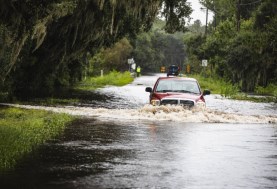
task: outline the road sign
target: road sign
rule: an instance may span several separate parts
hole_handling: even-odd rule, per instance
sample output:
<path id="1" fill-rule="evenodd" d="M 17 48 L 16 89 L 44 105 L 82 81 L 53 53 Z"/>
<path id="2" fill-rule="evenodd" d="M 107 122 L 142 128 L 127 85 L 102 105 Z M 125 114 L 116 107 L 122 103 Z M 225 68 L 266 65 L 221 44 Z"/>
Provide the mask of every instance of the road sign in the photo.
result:
<path id="1" fill-rule="evenodd" d="M 188 73 L 190 73 L 190 67 L 189 63 L 186 67 L 187 74 Z"/>
<path id="2" fill-rule="evenodd" d="M 203 59 L 202 62 L 202 66 L 207 67 L 208 63 L 208 60 Z"/>
<path id="3" fill-rule="evenodd" d="M 132 58 L 130 59 L 128 59 L 128 64 L 133 64 L 134 63 L 134 59 Z"/>
<path id="4" fill-rule="evenodd" d="M 165 66 L 161 66 L 160 71 L 160 72 L 164 73 L 166 71 L 166 67 Z"/>

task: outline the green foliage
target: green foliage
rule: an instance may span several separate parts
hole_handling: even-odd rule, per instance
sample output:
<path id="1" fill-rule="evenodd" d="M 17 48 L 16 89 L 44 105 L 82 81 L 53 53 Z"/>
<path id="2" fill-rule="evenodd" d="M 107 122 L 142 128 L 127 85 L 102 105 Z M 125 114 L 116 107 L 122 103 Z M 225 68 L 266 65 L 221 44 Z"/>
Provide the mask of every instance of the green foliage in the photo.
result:
<path id="1" fill-rule="evenodd" d="M 129 69 L 128 68 L 127 59 L 130 58 L 133 48 L 129 42 L 127 38 L 123 38 L 123 39 L 116 43 L 115 44 L 115 45 L 110 48 L 105 49 L 102 53 L 104 58 L 104 70 L 107 72 L 113 70 L 121 71 L 125 71 Z"/>
<path id="2" fill-rule="evenodd" d="M 241 91 L 248 92 L 254 92 L 255 88 L 261 86 L 265 87 L 270 83 L 276 83 L 277 66 L 276 51 L 277 32 L 276 28 L 277 20 L 276 2 L 273 0 L 259 1 L 255 2 L 248 0 L 242 1 L 238 11 L 237 1 L 231 0 L 201 0 L 201 3 L 215 13 L 216 23 L 216 28 L 205 38 L 197 43 L 196 37 L 198 34 L 191 36 L 185 40 L 187 44 L 189 63 L 192 61 L 197 63 L 196 57 L 199 63 L 204 58 L 208 60 L 208 69 L 210 70 L 210 74 L 218 76 L 237 85 Z M 237 31 L 238 18 L 238 14 L 240 14 L 240 31 Z"/>
<path id="3" fill-rule="evenodd" d="M 240 100 L 244 100 L 249 101 L 260 103 L 268 103 L 270 102 L 277 103 L 277 98 L 273 96 L 254 96 L 248 95 L 245 93 L 239 93 L 237 94 L 232 96 L 232 99 Z"/>
<path id="4" fill-rule="evenodd" d="M 255 89 L 255 93 L 262 95 L 269 95 L 277 97 L 277 85 L 271 84 L 270 83 L 267 87 L 257 86 Z"/>
<path id="5" fill-rule="evenodd" d="M 215 77 L 204 77 L 198 74 L 198 75 L 193 74 L 192 77 L 197 79 L 202 89 L 207 89 L 211 90 L 212 94 L 219 94 L 222 96 L 227 97 L 231 97 L 235 95 L 239 92 L 238 86 L 237 85 L 233 85 L 232 83 L 224 81 L 223 79 Z"/>
<path id="6" fill-rule="evenodd" d="M 0 102 L 7 102 L 8 100 L 8 93 L 0 92 Z"/>
<path id="7" fill-rule="evenodd" d="M 77 89 L 86 90 L 94 90 L 94 89 L 103 87 L 107 85 L 109 85 L 122 86 L 130 83 L 134 80 L 130 73 L 131 72 L 125 71 L 124 73 L 116 72 L 118 71 L 113 71 L 108 74 L 103 76 L 95 77 L 91 77 L 79 83 L 78 86 L 76 86 Z"/>
<path id="8" fill-rule="evenodd" d="M 198 44 L 202 50 L 203 57 L 198 57 L 201 59 L 200 60 L 204 58 L 208 60 L 209 64 L 209 65 L 213 71 L 213 72 L 222 77 L 227 77 L 228 79 L 229 72 L 228 74 L 228 69 L 226 65 L 226 56 L 228 53 L 228 48 L 231 42 L 231 40 L 235 35 L 236 37 L 236 32 L 232 21 L 230 20 L 226 20 L 228 21 L 223 22 L 218 25 L 217 30 L 213 33 L 202 40 L 202 43 Z"/>
<path id="9" fill-rule="evenodd" d="M 161 66 L 167 66 L 174 64 L 179 65 L 181 68 L 185 59 L 185 47 L 183 43 L 180 39 L 180 34 L 182 38 L 183 33 L 167 34 L 163 32 L 156 27 L 156 29 L 152 31 L 147 33 L 143 33 L 138 36 L 135 42 L 135 48 L 133 53 L 136 64 L 141 66 L 144 71 L 149 72 L 159 72 Z M 159 19 L 157 22 L 160 23 Z"/>
<path id="10" fill-rule="evenodd" d="M 254 44 L 257 38 L 256 38 L 255 34 L 254 34 L 250 32 L 241 32 L 233 41 L 229 49 L 228 55 L 227 58 L 227 65 L 228 63 L 230 69 L 233 74 L 233 76 L 232 80 L 237 84 L 240 80 L 242 83 L 241 87 L 243 91 L 250 92 L 248 91 L 253 91 L 257 83 L 257 77 L 259 70 L 259 60 L 258 53 L 256 53 L 256 49 Z"/>
<path id="11" fill-rule="evenodd" d="M 255 13 L 254 15 L 255 23 L 254 21 L 254 26 L 256 29 L 265 30 L 266 30 L 266 28 L 276 16 L 277 7 L 276 6 L 277 4 L 275 0 L 265 0 L 258 9 Z"/>
<path id="12" fill-rule="evenodd" d="M 160 65 L 162 60 L 164 59 L 164 54 L 159 50 L 165 46 L 163 40 L 158 40 L 162 38 L 163 34 L 158 33 L 152 34 L 154 33 L 142 33 L 137 37 L 136 42 L 136 47 L 134 50 L 134 58 L 136 63 L 141 66 L 144 70 L 148 71 L 152 70 L 153 71 L 158 71 Z M 154 46 L 154 34 L 156 37 L 156 49 Z"/>
<path id="13" fill-rule="evenodd" d="M 15 108 L 6 108 L 0 107 L 0 139 L 1 137 L 0 146 L 0 170 L 11 168 L 16 165 L 16 162 L 25 155 L 36 148 L 40 144 L 56 136 L 63 131 L 64 127 L 68 123 L 73 119 L 71 116 L 63 114 L 57 114 L 49 112 L 44 111 L 32 110 L 26 110 Z"/>
<path id="14" fill-rule="evenodd" d="M 131 53 L 133 49 L 128 39 L 124 38 L 119 41 L 109 48 L 103 48 L 97 53 L 93 56 L 89 58 L 89 65 L 88 65 L 86 73 L 91 77 L 100 75 L 102 69 L 106 72 L 108 72 L 114 70 L 121 71 L 125 71 L 129 69 L 129 65 L 127 63 L 127 59 L 131 57 Z"/>
<path id="15" fill-rule="evenodd" d="M 103 48 L 97 53 L 93 55 L 95 56 L 89 56 L 89 59 L 88 57 L 89 62 L 88 66 L 86 70 L 86 74 L 90 77 L 92 76 L 96 76 L 100 74 L 101 72 L 101 70 L 103 70 L 105 66 L 105 61 L 104 50 Z"/>
<path id="16" fill-rule="evenodd" d="M 221 96 L 226 97 L 232 97 L 236 95 L 239 91 L 239 89 L 237 85 L 233 86 L 235 85 L 233 85 L 229 82 L 230 83 L 225 82 L 225 86 L 224 83 L 220 88 L 220 92 Z"/>
<path id="17" fill-rule="evenodd" d="M 166 30 L 170 32 L 184 29 L 185 17 L 189 16 L 191 9 L 185 1 L 181 0 L 138 0 L 134 1 L 126 0 L 117 1 L 99 0 L 51 0 L 45 1 L 30 0 L 26 1 L 0 1 L 0 8 L 0 88 L 1 92 L 7 92 L 11 95 L 22 96 L 40 96 L 53 93 L 58 88 L 62 86 L 69 86 L 81 80 L 87 73 L 91 74 L 91 66 L 88 59 L 88 51 L 92 56 L 103 47 L 105 48 L 110 46 L 124 37 L 134 38 L 138 33 L 149 30 L 160 9 L 167 21 L 166 26 Z M 122 50 L 120 45 L 116 47 L 108 53 L 107 62 L 106 68 L 111 68 L 108 64 L 112 64 L 111 69 L 124 70 L 126 56 L 129 55 L 130 50 L 125 52 L 127 43 L 120 43 L 124 46 Z"/>
<path id="18" fill-rule="evenodd" d="M 169 33 L 173 33 L 177 31 L 184 31 L 188 30 L 185 27 L 186 22 L 186 18 L 190 15 L 192 11 L 191 7 L 188 6 L 186 0 L 164 0 L 164 7 L 165 7 L 162 12 L 162 14 L 165 18 L 167 22 L 166 21 L 165 30 Z"/>
<path id="19" fill-rule="evenodd" d="M 210 90 L 212 94 L 219 94 L 224 97 L 239 100 L 246 100 L 256 102 L 264 102 L 262 103 L 269 102 L 277 102 L 277 86 L 272 84 L 265 88 L 263 87 L 257 87 L 255 90 L 256 94 L 261 95 L 271 95 L 269 96 L 252 96 L 248 95 L 245 93 L 240 92 L 239 86 L 236 83 L 235 85 L 222 79 L 223 78 L 213 77 L 205 77 L 199 74 L 194 74 L 190 76 L 198 80 L 202 90 L 204 89 L 208 89 Z"/>
<path id="20" fill-rule="evenodd" d="M 200 73 L 202 68 L 201 67 L 201 60 L 205 58 L 203 49 L 201 46 L 204 42 L 205 41 L 205 37 L 201 35 L 197 34 L 195 35 L 185 35 L 184 40 L 184 41 L 186 45 L 186 50 L 188 58 L 186 64 L 189 64 L 191 67 L 191 73 Z"/>
<path id="21" fill-rule="evenodd" d="M 203 26 L 200 20 L 196 20 L 192 25 L 188 26 L 188 29 L 191 33 L 199 35 L 204 35 L 205 31 L 205 26 Z"/>
<path id="22" fill-rule="evenodd" d="M 45 98 L 41 99 L 35 99 L 34 102 L 37 106 L 37 104 L 45 106 L 66 105 L 70 105 L 74 104 L 79 103 L 80 100 L 78 99 L 71 99 L 73 98 L 68 99 L 54 98 Z"/>

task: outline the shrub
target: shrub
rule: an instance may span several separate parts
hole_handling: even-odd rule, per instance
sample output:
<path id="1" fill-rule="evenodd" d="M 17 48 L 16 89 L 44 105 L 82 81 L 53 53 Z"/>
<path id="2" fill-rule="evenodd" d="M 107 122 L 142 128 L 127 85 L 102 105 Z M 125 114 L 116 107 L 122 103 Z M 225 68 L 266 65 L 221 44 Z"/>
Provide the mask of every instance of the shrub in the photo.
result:
<path id="1" fill-rule="evenodd" d="M 62 132 L 65 126 L 68 122 L 72 121 L 73 117 L 65 114 L 58 114 L 50 112 L 38 110 L 25 110 L 17 108 L 5 108 L 1 107 L 0 110 L 0 155 L 0 170 L 11 168 L 16 165 L 16 162 L 23 156 L 31 151 L 40 144 L 51 138 L 55 137 Z"/>

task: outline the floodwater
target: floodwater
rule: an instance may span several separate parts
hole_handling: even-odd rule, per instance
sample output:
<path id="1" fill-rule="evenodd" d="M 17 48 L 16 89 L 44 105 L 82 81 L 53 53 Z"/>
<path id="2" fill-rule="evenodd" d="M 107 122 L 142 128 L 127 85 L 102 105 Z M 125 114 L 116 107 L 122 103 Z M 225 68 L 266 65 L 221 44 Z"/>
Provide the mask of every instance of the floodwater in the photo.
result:
<path id="1" fill-rule="evenodd" d="M 276 104 L 267 104 L 235 101 L 222 98 L 216 95 L 206 96 L 207 110 L 182 110 L 177 107 L 167 107 L 155 108 L 145 105 L 148 101 L 148 94 L 143 90 L 147 86 L 152 86 L 157 76 L 146 76 L 136 79 L 133 84 L 122 87 L 109 87 L 99 90 L 98 93 L 113 96 L 109 101 L 101 102 L 100 108 L 74 107 L 38 107 L 24 106 L 28 108 L 48 109 L 52 111 L 69 113 L 84 116 L 67 127 L 63 134 L 41 146 L 21 161 L 15 169 L 0 173 L 0 188 L 20 188 L 24 189 L 35 188 L 47 189 L 57 188 L 61 189 L 122 188 L 197 188 L 217 189 L 228 188 L 232 189 L 241 188 L 257 189 L 266 188 L 277 188 L 277 137 Z M 117 104 L 121 104 L 116 110 Z"/>
<path id="2" fill-rule="evenodd" d="M 164 74 L 159 74 L 152 76 L 145 76 L 137 78 L 132 84 L 121 87 L 109 87 L 97 90 L 98 92 L 106 95 L 115 97 L 115 93 L 117 100 L 115 101 L 110 101 L 102 107 L 108 108 L 115 105 L 121 108 L 136 108 L 141 107 L 148 103 L 149 103 L 149 93 L 144 92 L 146 87 L 153 87 L 153 86 L 158 76 L 167 76 Z M 257 103 L 246 101 L 233 100 L 224 98 L 219 95 L 212 94 L 205 96 L 207 108 L 211 110 L 217 110 L 223 112 L 239 114 L 246 115 L 277 115 L 277 103 Z"/>

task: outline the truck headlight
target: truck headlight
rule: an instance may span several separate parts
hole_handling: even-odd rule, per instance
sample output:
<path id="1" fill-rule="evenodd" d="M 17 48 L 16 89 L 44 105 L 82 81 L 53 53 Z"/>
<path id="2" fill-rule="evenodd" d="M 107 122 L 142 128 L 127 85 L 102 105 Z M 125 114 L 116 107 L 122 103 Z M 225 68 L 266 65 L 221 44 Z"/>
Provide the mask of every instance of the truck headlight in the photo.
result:
<path id="1" fill-rule="evenodd" d="M 155 106 L 159 106 L 160 104 L 160 100 L 154 99 L 155 100 L 151 100 L 151 105 Z"/>
<path id="2" fill-rule="evenodd" d="M 199 100 L 196 104 L 196 106 L 202 108 L 206 108 L 206 103 L 200 100 L 200 102 Z"/>

